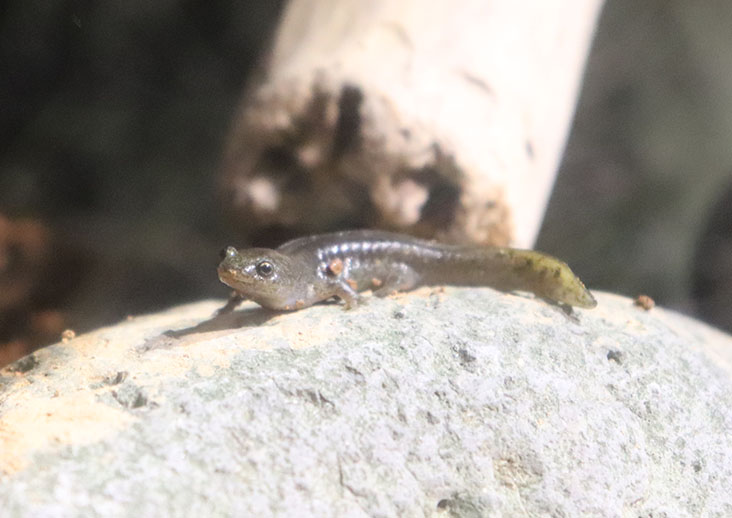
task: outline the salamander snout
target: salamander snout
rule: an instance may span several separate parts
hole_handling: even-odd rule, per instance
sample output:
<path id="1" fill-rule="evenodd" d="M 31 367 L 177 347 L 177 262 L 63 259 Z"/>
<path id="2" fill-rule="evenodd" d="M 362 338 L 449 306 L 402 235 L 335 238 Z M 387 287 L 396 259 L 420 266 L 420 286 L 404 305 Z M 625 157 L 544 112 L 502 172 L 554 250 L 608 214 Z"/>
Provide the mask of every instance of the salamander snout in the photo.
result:
<path id="1" fill-rule="evenodd" d="M 229 246 L 220 250 L 219 255 L 219 257 L 222 261 L 228 258 L 233 258 L 237 256 L 238 254 L 237 249 L 231 246 Z"/>

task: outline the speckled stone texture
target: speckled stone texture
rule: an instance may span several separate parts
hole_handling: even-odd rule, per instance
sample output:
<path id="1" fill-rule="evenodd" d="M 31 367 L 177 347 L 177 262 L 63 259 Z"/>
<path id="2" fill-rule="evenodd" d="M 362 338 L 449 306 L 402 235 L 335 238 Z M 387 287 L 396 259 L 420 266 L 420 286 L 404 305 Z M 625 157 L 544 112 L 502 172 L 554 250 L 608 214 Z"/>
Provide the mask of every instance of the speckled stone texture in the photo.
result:
<path id="1" fill-rule="evenodd" d="M 732 338 L 692 320 L 659 308 L 646 312 L 622 297 L 598 293 L 599 307 L 570 316 L 542 301 L 483 289 L 422 290 L 392 298 L 375 299 L 351 312 L 334 303 L 287 314 L 271 313 L 249 304 L 227 317 L 209 318 L 220 302 L 203 302 L 124 322 L 42 350 L 0 372 L 0 508 L 2 517 L 158 517 L 162 516 L 439 517 L 730 517 L 732 506 Z"/>

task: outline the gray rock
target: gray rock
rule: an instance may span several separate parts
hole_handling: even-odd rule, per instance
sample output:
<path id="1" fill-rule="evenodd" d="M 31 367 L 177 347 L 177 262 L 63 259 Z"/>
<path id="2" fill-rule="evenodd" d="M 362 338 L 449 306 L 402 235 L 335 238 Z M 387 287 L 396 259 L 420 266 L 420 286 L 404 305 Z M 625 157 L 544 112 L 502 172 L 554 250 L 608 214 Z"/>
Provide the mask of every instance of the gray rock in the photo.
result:
<path id="1" fill-rule="evenodd" d="M 219 302 L 203 302 L 121 323 L 36 352 L 33 359 L 0 371 L 0 508 L 2 517 L 219 516 L 376 516 L 719 517 L 732 515 L 732 338 L 688 318 L 657 308 L 646 312 L 622 297 L 599 293 L 599 307 L 570 316 L 539 300 L 481 289 L 422 290 L 393 298 L 375 299 L 350 312 L 333 303 L 287 314 L 274 314 L 249 305 L 229 316 L 208 320 Z"/>

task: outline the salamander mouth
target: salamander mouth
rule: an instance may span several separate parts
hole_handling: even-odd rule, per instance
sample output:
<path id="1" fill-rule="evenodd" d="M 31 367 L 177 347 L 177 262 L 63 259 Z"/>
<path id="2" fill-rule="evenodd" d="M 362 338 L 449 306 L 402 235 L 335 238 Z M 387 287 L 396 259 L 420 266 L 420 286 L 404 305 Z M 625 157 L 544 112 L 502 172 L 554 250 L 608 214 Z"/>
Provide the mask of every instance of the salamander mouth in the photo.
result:
<path id="1" fill-rule="evenodd" d="M 234 268 L 230 268 L 219 266 L 218 270 L 218 274 L 220 281 L 232 288 L 236 289 L 245 286 L 250 284 L 246 282 L 247 278 L 246 276 L 243 277 L 240 270 Z"/>

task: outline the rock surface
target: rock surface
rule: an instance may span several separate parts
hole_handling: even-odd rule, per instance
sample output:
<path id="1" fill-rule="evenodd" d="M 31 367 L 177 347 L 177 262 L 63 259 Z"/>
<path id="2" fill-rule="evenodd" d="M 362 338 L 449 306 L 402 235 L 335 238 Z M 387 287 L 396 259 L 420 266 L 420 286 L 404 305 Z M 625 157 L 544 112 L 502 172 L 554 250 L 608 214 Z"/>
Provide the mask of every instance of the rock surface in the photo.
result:
<path id="1" fill-rule="evenodd" d="M 202 302 L 123 322 L 41 350 L 0 371 L 0 507 L 3 517 L 188 516 L 478 516 L 717 517 L 732 515 L 732 338 L 685 317 L 657 308 L 646 312 L 622 297 L 599 293 L 599 307 L 570 316 L 542 301 L 483 289 L 419 290 L 410 294 L 376 300 L 349 312 L 332 303 L 288 314 L 271 313 L 250 305 L 226 317 L 209 318 L 220 302 Z"/>

